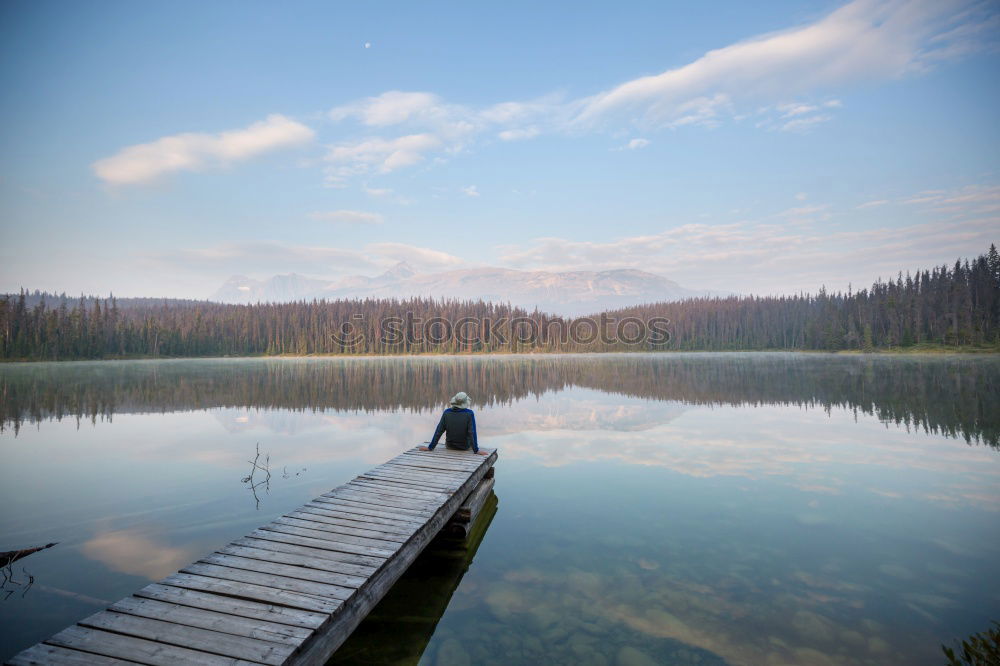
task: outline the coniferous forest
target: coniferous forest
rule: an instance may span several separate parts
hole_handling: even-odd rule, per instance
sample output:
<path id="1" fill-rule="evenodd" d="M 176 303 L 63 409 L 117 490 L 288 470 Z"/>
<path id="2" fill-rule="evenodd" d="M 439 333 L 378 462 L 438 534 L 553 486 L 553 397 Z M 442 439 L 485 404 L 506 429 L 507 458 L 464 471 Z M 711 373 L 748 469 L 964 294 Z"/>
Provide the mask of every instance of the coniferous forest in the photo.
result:
<path id="1" fill-rule="evenodd" d="M 638 306 L 573 320 L 496 303 L 421 298 L 346 300 L 238 305 L 171 299 L 125 299 L 84 297 L 72 301 L 63 295 L 24 292 L 0 298 L 0 360 L 60 360 L 142 357 L 191 357 L 299 354 L 387 354 L 493 352 L 585 352 L 655 350 L 871 350 L 931 344 L 949 347 L 1000 344 L 1000 256 L 993 244 L 987 252 L 976 258 L 875 282 L 868 290 L 830 293 L 823 289 L 814 295 L 699 298 Z M 643 337 L 637 325 L 615 326 L 626 321 L 657 322 Z"/>

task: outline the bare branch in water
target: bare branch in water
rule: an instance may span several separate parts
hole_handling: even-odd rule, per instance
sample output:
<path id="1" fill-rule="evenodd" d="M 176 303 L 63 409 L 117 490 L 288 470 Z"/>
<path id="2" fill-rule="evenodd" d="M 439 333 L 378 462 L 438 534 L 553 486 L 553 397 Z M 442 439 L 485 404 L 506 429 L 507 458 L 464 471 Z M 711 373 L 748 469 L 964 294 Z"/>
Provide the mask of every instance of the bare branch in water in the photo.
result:
<path id="1" fill-rule="evenodd" d="M 22 571 L 28 580 L 24 581 L 16 580 L 12 567 L 13 563 L 36 552 L 55 546 L 59 542 L 53 542 L 44 546 L 13 551 L 0 552 L 0 574 L 2 578 L 0 582 L 0 589 L 6 592 L 2 600 L 8 599 L 16 590 L 11 586 L 23 587 L 21 598 L 25 596 L 34 583 L 34 577 L 22 566 Z"/>
<path id="2" fill-rule="evenodd" d="M 31 548 L 13 551 L 0 552 L 0 568 L 8 567 L 15 562 L 20 559 L 34 553 L 54 546 L 58 544 L 58 542 L 53 542 L 40 547 Z"/>
<path id="3" fill-rule="evenodd" d="M 260 458 L 259 443 L 257 443 L 255 457 L 252 461 L 248 461 L 251 465 L 251 470 L 249 475 L 241 479 L 241 482 L 248 485 L 253 495 L 258 511 L 260 500 L 256 491 L 259 486 L 263 485 L 266 493 L 269 493 L 269 484 L 271 477 L 269 466 L 269 454 L 265 454 L 263 466 L 259 463 Z M 265 474 L 264 479 L 255 482 L 254 474 L 258 469 Z"/>

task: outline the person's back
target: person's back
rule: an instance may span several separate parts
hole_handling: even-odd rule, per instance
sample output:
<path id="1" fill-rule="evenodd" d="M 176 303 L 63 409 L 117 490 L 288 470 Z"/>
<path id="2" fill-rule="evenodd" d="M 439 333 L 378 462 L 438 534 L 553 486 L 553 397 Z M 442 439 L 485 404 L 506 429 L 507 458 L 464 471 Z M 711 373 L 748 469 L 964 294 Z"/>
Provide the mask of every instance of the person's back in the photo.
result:
<path id="1" fill-rule="evenodd" d="M 432 439 L 428 447 L 420 447 L 424 450 L 433 450 L 444 433 L 445 436 L 445 444 L 448 449 L 467 450 L 471 448 L 475 453 L 480 454 L 478 443 L 474 413 L 469 407 L 471 401 L 465 392 L 460 392 L 451 399 L 450 407 L 443 412 Z"/>

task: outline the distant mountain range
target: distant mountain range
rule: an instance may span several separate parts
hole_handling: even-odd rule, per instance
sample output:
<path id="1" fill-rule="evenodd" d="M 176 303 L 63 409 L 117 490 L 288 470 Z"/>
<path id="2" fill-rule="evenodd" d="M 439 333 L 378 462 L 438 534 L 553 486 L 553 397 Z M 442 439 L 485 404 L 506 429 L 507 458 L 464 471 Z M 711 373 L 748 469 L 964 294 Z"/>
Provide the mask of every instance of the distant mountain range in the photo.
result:
<path id="1" fill-rule="evenodd" d="M 376 277 L 352 276 L 332 281 L 305 277 L 297 274 L 277 275 L 265 280 L 256 280 L 243 276 L 233 276 L 208 299 L 228 303 L 283 302 L 318 299 L 391 298 L 425 297 L 482 300 L 505 303 L 567 316 L 576 316 L 643 303 L 675 300 L 708 295 L 708 292 L 687 289 L 660 275 L 634 269 L 559 272 L 518 270 L 488 267 L 419 274 L 404 261 Z"/>

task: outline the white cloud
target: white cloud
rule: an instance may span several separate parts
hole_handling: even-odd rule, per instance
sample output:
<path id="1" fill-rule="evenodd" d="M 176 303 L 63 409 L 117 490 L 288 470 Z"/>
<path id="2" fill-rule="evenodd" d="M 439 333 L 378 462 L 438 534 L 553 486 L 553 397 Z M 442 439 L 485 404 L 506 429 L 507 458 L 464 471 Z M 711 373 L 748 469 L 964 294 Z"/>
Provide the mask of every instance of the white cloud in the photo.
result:
<path id="1" fill-rule="evenodd" d="M 463 151 L 467 145 L 485 132 L 493 130 L 502 141 L 526 140 L 541 134 L 543 129 L 533 121 L 545 121 L 550 124 L 561 115 L 554 97 L 526 102 L 506 102 L 479 109 L 447 102 L 433 93 L 425 92 L 390 91 L 334 108 L 328 116 L 336 122 L 354 120 L 363 128 L 396 129 L 407 133 L 395 138 L 373 137 L 344 142 L 332 147 L 325 160 L 334 165 L 327 170 L 327 183 L 338 187 L 349 177 L 369 172 L 386 173 L 423 162 L 430 153 L 454 155 Z"/>
<path id="2" fill-rule="evenodd" d="M 733 105 L 729 95 L 721 92 L 710 97 L 702 96 L 679 103 L 676 107 L 676 113 L 674 118 L 665 124 L 670 127 L 679 127 L 687 125 L 697 125 L 709 127 L 715 127 L 721 124 L 720 114 L 725 113 L 732 113 Z"/>
<path id="3" fill-rule="evenodd" d="M 547 132 L 583 132 L 611 123 L 651 127 L 716 126 L 725 121 L 748 117 L 747 108 L 762 108 L 762 129 L 803 132 L 831 120 L 830 110 L 841 107 L 841 100 L 811 101 L 807 98 L 834 87 L 867 80 L 883 80 L 923 71 L 945 59 L 959 57 L 996 42 L 1000 19 L 988 4 L 967 0 L 855 0 L 810 23 L 713 49 L 688 64 L 654 75 L 637 78 L 591 96 L 567 100 L 557 94 L 526 101 L 509 101 L 479 108 L 451 103 L 431 92 L 392 90 L 330 109 L 328 117 L 337 123 L 353 119 L 364 131 L 396 132 L 399 136 L 364 136 L 349 138 L 329 147 L 326 185 L 339 188 L 347 178 L 368 172 L 386 173 L 423 163 L 429 154 L 456 155 L 486 131 L 504 141 L 529 139 Z M 284 116 L 274 115 L 249 127 L 217 134 L 185 133 L 126 148 L 93 164 L 94 172 L 105 182 L 120 184 L 142 183 L 171 172 L 221 166 L 272 150 L 311 141 L 313 130 Z"/>
<path id="4" fill-rule="evenodd" d="M 438 96 L 430 93 L 420 92 L 388 91 L 378 96 L 367 98 L 347 105 L 336 107 L 329 112 L 330 119 L 340 121 L 353 116 L 364 124 L 370 126 L 383 126 L 396 125 L 418 117 L 438 117 L 446 113 L 443 103 Z"/>
<path id="5" fill-rule="evenodd" d="M 807 25 L 738 42 L 709 52 L 689 64 L 654 75 L 634 79 L 587 99 L 575 123 L 586 126 L 623 112 L 647 125 L 676 125 L 679 121 L 702 122 L 736 100 L 746 102 L 807 94 L 826 87 L 858 81 L 893 78 L 923 69 L 960 41 L 966 50 L 976 48 L 970 41 L 995 38 L 989 34 L 956 28 L 982 22 L 989 8 L 962 0 L 856 0 Z M 784 103 L 784 113 L 799 115 L 815 110 L 814 105 Z M 840 105 L 836 99 L 826 105 L 830 108 Z M 692 106 L 700 111 L 694 114 L 688 113 Z"/>
<path id="6" fill-rule="evenodd" d="M 828 211 L 829 206 L 825 204 L 814 204 L 794 207 L 778 213 L 778 217 L 784 218 L 791 223 L 798 224 L 809 224 L 818 221 L 824 221 L 830 218 L 830 214 Z"/>
<path id="7" fill-rule="evenodd" d="M 819 108 L 813 105 L 797 103 L 790 104 L 780 104 L 775 107 L 781 114 L 781 118 L 788 118 L 814 112 Z"/>
<path id="8" fill-rule="evenodd" d="M 782 124 L 777 128 L 784 131 L 800 132 L 808 130 L 819 124 L 832 120 L 832 116 L 828 115 L 815 115 L 807 117 L 794 118 Z"/>
<path id="9" fill-rule="evenodd" d="M 347 271 L 358 271 L 373 272 L 381 268 L 383 264 L 361 252 L 337 247 L 291 245 L 272 241 L 229 243 L 203 248 L 190 248 L 160 252 L 149 255 L 151 261 L 177 269 L 224 274 L 249 274 L 282 273 L 293 271 L 320 274 L 335 274 Z"/>
<path id="10" fill-rule="evenodd" d="M 125 185 L 148 182 L 160 176 L 178 171 L 194 171 L 209 167 L 223 166 L 268 152 L 309 142 L 315 137 L 313 130 L 282 115 L 274 114 L 261 121 L 242 129 L 225 131 L 217 134 L 185 133 L 164 137 L 152 142 L 126 147 L 113 155 L 94 162 L 92 168 L 98 177 L 110 184 Z"/>
<path id="11" fill-rule="evenodd" d="M 807 199 L 808 195 L 804 192 L 800 192 L 796 194 L 794 198 L 799 201 L 803 201 Z"/>
<path id="12" fill-rule="evenodd" d="M 476 185 L 470 185 L 470 186 L 462 188 L 462 190 L 467 196 L 472 197 L 479 197 L 480 193 L 478 190 Z"/>
<path id="13" fill-rule="evenodd" d="M 309 217 L 315 220 L 348 224 L 382 224 L 383 218 L 380 214 L 369 212 L 350 210 L 335 210 L 333 211 L 319 211 L 310 213 Z"/>
<path id="14" fill-rule="evenodd" d="M 509 141 L 524 140 L 536 137 L 540 134 L 540 129 L 536 126 L 531 126 L 531 127 L 512 129 L 499 132 L 497 136 L 504 141 Z"/>
<path id="15" fill-rule="evenodd" d="M 933 190 L 925 191 L 902 202 L 906 204 L 915 204 L 927 206 L 937 212 L 947 212 L 971 214 L 988 214 L 1000 211 L 1000 186 L 994 185 L 972 185 L 952 190 Z"/>
<path id="16" fill-rule="evenodd" d="M 1000 185 L 975 184 L 951 189 L 941 189 L 925 190 L 913 195 L 893 200 L 883 199 L 868 201 L 856 206 L 857 209 L 865 209 L 895 204 L 910 206 L 937 214 L 949 214 L 953 217 L 967 218 L 1000 213 Z"/>
<path id="17" fill-rule="evenodd" d="M 191 272 L 213 279 L 234 274 L 268 277 L 275 274 L 302 273 L 332 278 L 361 273 L 370 275 L 380 273 L 402 260 L 426 270 L 440 270 L 458 267 L 464 263 L 462 259 L 442 251 L 402 243 L 390 242 L 370 244 L 359 250 L 333 247 L 294 245 L 270 241 L 220 244 L 216 246 L 165 251 L 147 255 L 146 260 L 169 268 L 172 273 Z"/>
<path id="18" fill-rule="evenodd" d="M 642 138 L 634 138 L 629 141 L 624 147 L 630 150 L 634 150 L 641 149 L 646 147 L 650 144 L 649 140 Z"/>
<path id="19" fill-rule="evenodd" d="M 427 248 L 423 248 L 402 243 L 386 242 L 384 243 L 376 243 L 367 245 L 365 249 L 370 253 L 397 261 L 404 261 L 423 268 L 434 269 L 439 269 L 453 268 L 464 263 L 460 258 L 444 252 Z"/>
<path id="20" fill-rule="evenodd" d="M 354 143 L 350 143 L 332 146 L 324 160 L 334 165 L 328 176 L 335 181 L 351 175 L 373 171 L 384 174 L 403 167 L 415 165 L 425 159 L 425 153 L 441 147 L 443 142 L 437 136 L 427 133 L 407 135 L 392 139 L 373 138 Z"/>
<path id="21" fill-rule="evenodd" d="M 976 186 L 946 192 L 924 193 L 907 201 L 928 211 L 928 221 L 904 226 L 869 227 L 856 232 L 825 226 L 802 226 L 810 221 L 830 219 L 834 213 L 827 206 L 802 206 L 771 216 L 781 223 L 744 221 L 726 225 L 686 224 L 655 233 L 597 242 L 550 237 L 498 248 L 501 263 L 517 268 L 552 270 L 603 270 L 632 267 L 668 276 L 686 286 L 723 291 L 737 290 L 757 294 L 814 292 L 824 284 L 834 289 L 865 286 L 878 277 L 893 277 L 900 270 L 916 270 L 980 254 L 994 241 L 1000 224 L 1000 187 Z M 938 213 L 941 207 L 947 207 L 953 216 L 943 221 Z"/>
<path id="22" fill-rule="evenodd" d="M 421 163 L 429 153 L 458 154 L 485 131 L 504 141 L 528 139 L 547 132 L 581 133 L 611 124 L 652 128 L 715 127 L 728 120 L 740 121 L 758 112 L 758 128 L 803 133 L 832 119 L 831 111 L 842 106 L 840 99 L 803 100 L 831 88 L 867 80 L 885 80 L 924 70 L 940 60 L 972 52 L 995 38 L 995 33 L 981 26 L 996 23 L 986 3 L 976 4 L 975 0 L 855 0 L 812 22 L 786 30 L 765 34 L 713 50 L 687 64 L 655 75 L 634 79 L 592 96 L 567 100 L 556 94 L 529 101 L 508 101 L 481 108 L 451 103 L 430 92 L 393 90 L 331 109 L 329 116 L 335 121 L 355 120 L 362 128 L 399 129 L 406 133 L 396 138 L 378 137 L 353 140 L 333 147 L 327 159 L 336 165 L 328 171 L 328 184 L 338 186 L 349 177 L 371 171 L 384 173 Z M 396 149 L 396 142 L 414 141 L 420 136 L 421 146 Z"/>

